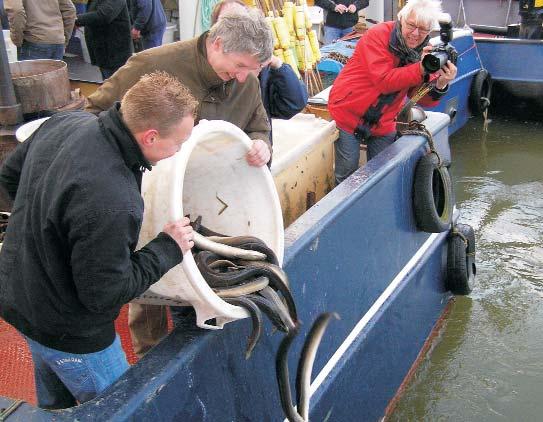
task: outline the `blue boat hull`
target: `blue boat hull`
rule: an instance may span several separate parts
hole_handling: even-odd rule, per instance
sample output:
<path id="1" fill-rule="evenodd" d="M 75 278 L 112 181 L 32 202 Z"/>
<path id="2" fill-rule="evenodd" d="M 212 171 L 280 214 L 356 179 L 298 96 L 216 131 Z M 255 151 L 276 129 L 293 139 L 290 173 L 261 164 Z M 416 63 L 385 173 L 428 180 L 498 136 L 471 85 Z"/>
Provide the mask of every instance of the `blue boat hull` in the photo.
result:
<path id="1" fill-rule="evenodd" d="M 373 421 L 381 417 L 406 376 L 451 297 L 445 286 L 447 233 L 429 234 L 418 230 L 413 216 L 412 193 L 415 164 L 426 151 L 426 140 L 419 136 L 406 136 L 358 171 L 314 206 L 286 230 L 286 253 L 284 266 L 289 276 L 303 326 L 301 332 L 291 351 L 289 362 L 291 373 L 295 371 L 303 337 L 318 314 L 325 311 L 336 311 L 342 320 L 332 322 L 322 341 L 314 367 L 310 420 Z M 210 331 L 178 328 L 98 398 L 73 409 L 50 412 L 24 404 L 14 411 L 11 421 L 75 420 L 84 421 L 108 420 L 213 421 L 283 421 L 275 378 L 274 361 L 281 335 L 267 334 L 261 341 L 248 362 L 242 357 L 251 326 L 249 319 L 225 325 L 224 330 Z M 438 149 L 445 160 L 450 160 L 447 129 L 448 117 L 431 112 L 427 125 L 432 132 Z M 0 407 L 7 407 L 11 400 L 0 398 Z"/>
<path id="2" fill-rule="evenodd" d="M 505 89 L 508 94 L 522 98 L 536 100 L 543 106 L 543 40 L 526 40 L 506 38 L 475 38 L 483 66 L 488 69 L 497 87 Z"/>

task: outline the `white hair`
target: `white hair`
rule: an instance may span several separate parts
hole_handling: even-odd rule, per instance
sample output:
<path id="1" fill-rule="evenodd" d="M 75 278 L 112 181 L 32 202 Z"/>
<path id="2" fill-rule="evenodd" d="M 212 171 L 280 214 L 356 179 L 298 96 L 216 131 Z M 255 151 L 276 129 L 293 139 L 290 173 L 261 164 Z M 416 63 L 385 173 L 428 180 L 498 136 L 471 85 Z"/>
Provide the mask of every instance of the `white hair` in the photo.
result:
<path id="1" fill-rule="evenodd" d="M 437 0 L 408 0 L 404 7 L 398 13 L 398 19 L 405 21 L 409 16 L 413 17 L 417 25 L 423 25 L 429 28 L 435 28 L 439 20 L 442 16 L 443 10 L 442 11 L 441 1 Z"/>
<path id="2" fill-rule="evenodd" d="M 273 41 L 271 28 L 261 11 L 255 8 L 251 8 L 246 11 L 236 12 L 227 12 L 220 15 L 220 19 L 211 27 L 209 34 L 209 39 L 212 43 L 216 38 L 221 38 L 223 45 L 223 52 L 228 53 L 238 53 L 249 54 L 256 57 L 259 62 L 263 63 L 271 59 L 273 48 Z"/>

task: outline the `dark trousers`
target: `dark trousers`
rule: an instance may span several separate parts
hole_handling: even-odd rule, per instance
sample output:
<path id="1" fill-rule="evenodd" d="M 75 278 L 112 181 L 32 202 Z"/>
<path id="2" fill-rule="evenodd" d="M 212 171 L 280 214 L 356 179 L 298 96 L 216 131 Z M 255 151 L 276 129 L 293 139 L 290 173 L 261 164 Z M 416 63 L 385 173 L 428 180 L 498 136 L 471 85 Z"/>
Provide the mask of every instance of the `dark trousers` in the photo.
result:
<path id="1" fill-rule="evenodd" d="M 118 68 L 119 67 L 112 68 L 108 68 L 100 67 L 101 75 L 102 73 L 102 78 L 105 80 L 112 76 L 116 71 Z"/>
<path id="2" fill-rule="evenodd" d="M 339 184 L 359 168 L 360 150 L 360 141 L 352 134 L 338 128 L 339 130 L 339 138 L 334 142 L 335 156 L 335 175 L 336 185 Z M 396 132 L 382 136 L 371 136 L 366 143 L 367 145 L 367 160 L 369 161 L 394 142 L 396 138 Z"/>
<path id="3" fill-rule="evenodd" d="M 155 47 L 162 45 L 162 41 L 165 30 L 165 28 L 149 33 L 142 35 L 142 39 L 143 49 L 147 49 Z"/>

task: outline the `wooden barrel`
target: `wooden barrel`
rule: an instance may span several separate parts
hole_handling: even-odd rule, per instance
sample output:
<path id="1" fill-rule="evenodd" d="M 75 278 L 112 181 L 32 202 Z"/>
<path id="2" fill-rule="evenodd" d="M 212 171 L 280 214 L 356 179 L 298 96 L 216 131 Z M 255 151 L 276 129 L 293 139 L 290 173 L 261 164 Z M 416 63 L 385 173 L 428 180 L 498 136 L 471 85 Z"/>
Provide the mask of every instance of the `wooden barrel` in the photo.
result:
<path id="1" fill-rule="evenodd" d="M 23 114 L 34 113 L 49 110 L 54 110 L 65 106 L 71 102 L 70 87 L 67 68 L 67 64 L 63 61 L 51 60 L 30 60 L 10 63 L 10 69 L 16 96 L 23 109 Z"/>

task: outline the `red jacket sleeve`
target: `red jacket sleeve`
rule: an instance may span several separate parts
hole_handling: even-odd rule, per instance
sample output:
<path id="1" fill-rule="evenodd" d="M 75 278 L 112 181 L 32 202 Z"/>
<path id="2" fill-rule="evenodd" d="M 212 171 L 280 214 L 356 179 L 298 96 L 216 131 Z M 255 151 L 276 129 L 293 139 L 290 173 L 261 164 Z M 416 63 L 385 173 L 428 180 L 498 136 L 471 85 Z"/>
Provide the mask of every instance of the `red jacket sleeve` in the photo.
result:
<path id="1" fill-rule="evenodd" d="M 364 38 L 364 43 L 361 50 L 361 54 L 368 64 L 368 77 L 374 84 L 377 90 L 382 93 L 386 94 L 410 88 L 423 82 L 423 77 L 419 63 L 410 64 L 402 67 L 397 67 L 396 58 L 389 50 L 388 45 L 388 40 L 369 31 Z"/>

